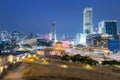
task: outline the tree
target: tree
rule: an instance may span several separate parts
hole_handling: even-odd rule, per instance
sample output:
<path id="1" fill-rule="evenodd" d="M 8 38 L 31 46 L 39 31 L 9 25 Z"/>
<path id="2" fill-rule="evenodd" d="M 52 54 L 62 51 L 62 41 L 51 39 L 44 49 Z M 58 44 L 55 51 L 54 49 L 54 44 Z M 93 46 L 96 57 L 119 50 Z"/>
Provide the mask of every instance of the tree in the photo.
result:
<path id="1" fill-rule="evenodd" d="M 73 55 L 71 58 L 72 61 L 74 62 L 78 61 L 79 62 L 83 60 L 83 57 L 79 54 L 75 54 L 77 55 Z"/>
<path id="2" fill-rule="evenodd" d="M 120 65 L 120 62 L 113 60 L 109 61 L 102 61 L 102 65 Z"/>
<path id="3" fill-rule="evenodd" d="M 70 56 L 68 54 L 64 54 L 61 58 L 62 60 L 66 60 L 66 61 L 70 60 Z"/>

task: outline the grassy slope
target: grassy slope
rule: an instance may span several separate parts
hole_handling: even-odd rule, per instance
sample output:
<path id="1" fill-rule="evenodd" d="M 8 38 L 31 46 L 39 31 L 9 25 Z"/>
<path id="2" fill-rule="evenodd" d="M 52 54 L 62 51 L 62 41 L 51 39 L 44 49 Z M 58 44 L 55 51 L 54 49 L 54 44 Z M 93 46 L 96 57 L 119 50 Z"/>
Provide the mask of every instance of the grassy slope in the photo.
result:
<path id="1" fill-rule="evenodd" d="M 95 69 L 89 69 L 81 68 L 83 67 L 79 64 L 71 63 L 60 61 L 52 61 L 52 64 L 47 64 L 47 65 L 32 63 L 27 66 L 23 72 L 23 77 L 26 78 L 55 78 L 55 79 L 56 80 L 56 78 L 61 78 L 59 79 L 66 80 L 68 79 L 69 80 L 120 80 L 120 73 L 117 73 L 112 70 L 115 68 L 110 69 L 109 67 L 92 67 Z M 65 64 L 69 65 L 68 68 L 61 68 L 60 66 L 61 64 Z M 56 64 L 58 65 L 53 65 Z"/>

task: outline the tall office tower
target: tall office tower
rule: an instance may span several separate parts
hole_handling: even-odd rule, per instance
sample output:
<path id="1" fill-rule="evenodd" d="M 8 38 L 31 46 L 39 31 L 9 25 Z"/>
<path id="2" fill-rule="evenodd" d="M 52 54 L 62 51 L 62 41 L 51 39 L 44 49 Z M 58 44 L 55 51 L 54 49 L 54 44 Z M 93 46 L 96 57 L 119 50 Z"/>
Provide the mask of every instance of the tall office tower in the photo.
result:
<path id="1" fill-rule="evenodd" d="M 85 8 L 83 12 L 83 33 L 89 34 L 92 33 L 92 28 L 93 30 L 92 25 L 92 8 Z"/>
<path id="2" fill-rule="evenodd" d="M 104 20 L 98 23 L 98 33 L 109 34 L 107 35 L 117 36 L 118 34 L 118 25 L 117 20 Z"/>
<path id="3" fill-rule="evenodd" d="M 55 22 L 52 23 L 51 35 L 51 39 L 55 42 L 56 42 L 56 29 Z"/>

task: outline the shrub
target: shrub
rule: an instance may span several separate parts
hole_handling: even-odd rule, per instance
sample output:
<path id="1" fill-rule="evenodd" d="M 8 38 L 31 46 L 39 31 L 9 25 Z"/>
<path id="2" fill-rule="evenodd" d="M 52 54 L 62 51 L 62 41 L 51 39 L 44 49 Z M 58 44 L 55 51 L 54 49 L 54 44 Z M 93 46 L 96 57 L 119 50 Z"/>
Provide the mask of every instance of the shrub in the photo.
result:
<path id="1" fill-rule="evenodd" d="M 61 58 L 62 60 L 66 60 L 66 61 L 70 60 L 70 56 L 68 54 L 64 54 Z"/>
<path id="2" fill-rule="evenodd" d="M 120 62 L 113 60 L 109 61 L 102 61 L 102 65 L 120 65 Z"/>

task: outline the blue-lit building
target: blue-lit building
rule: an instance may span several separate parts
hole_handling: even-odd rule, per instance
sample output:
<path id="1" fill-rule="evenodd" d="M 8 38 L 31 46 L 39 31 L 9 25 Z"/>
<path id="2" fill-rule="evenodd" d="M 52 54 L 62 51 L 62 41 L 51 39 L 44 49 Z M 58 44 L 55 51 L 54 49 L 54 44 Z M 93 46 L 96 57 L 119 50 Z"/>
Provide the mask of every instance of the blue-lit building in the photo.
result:
<path id="1" fill-rule="evenodd" d="M 8 32 L 6 31 L 0 31 L 0 40 L 4 41 L 8 41 L 10 37 Z"/>
<path id="2" fill-rule="evenodd" d="M 120 43 L 120 40 L 109 40 L 108 43 L 108 49 L 112 51 L 115 51 L 116 49 L 116 51 L 120 49 L 120 45 L 119 47 Z"/>
<path id="3" fill-rule="evenodd" d="M 99 21 L 98 28 L 98 33 L 103 34 L 107 34 L 113 36 L 115 39 L 118 34 L 118 25 L 117 20 L 104 20 L 100 22 Z"/>

